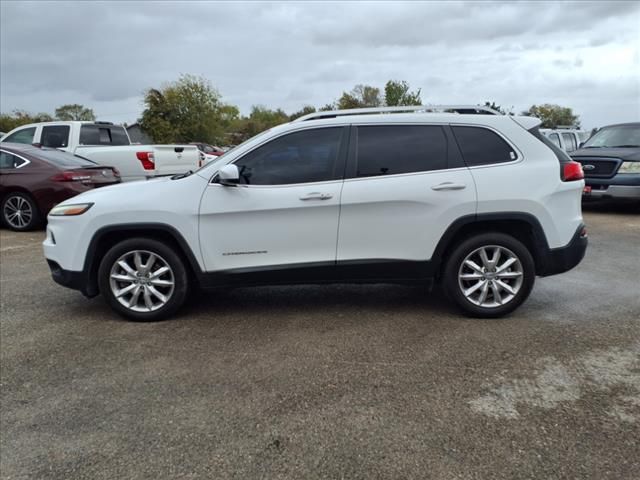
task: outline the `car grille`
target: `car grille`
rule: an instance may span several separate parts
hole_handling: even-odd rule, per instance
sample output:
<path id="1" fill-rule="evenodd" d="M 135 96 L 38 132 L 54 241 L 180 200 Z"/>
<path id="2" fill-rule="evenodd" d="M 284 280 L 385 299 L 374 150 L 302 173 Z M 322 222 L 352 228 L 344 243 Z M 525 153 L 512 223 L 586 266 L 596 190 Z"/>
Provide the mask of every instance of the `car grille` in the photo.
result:
<path id="1" fill-rule="evenodd" d="M 583 166 L 585 177 L 590 178 L 609 178 L 614 176 L 622 162 L 620 159 L 614 158 L 592 157 L 574 157 L 573 159 L 581 163 Z"/>

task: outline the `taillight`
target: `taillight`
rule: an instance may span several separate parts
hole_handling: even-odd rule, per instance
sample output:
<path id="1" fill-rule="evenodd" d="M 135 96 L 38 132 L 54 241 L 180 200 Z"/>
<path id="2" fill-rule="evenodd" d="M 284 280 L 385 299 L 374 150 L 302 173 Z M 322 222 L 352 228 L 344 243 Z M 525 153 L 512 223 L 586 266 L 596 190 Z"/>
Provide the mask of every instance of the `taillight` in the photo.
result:
<path id="1" fill-rule="evenodd" d="M 155 167 L 154 156 L 153 152 L 148 152 L 140 151 L 135 154 L 145 170 L 154 170 Z"/>
<path id="2" fill-rule="evenodd" d="M 584 174 L 583 169 L 581 164 L 577 162 L 571 161 L 572 162 L 563 163 L 562 166 L 561 175 L 562 181 L 571 181 L 580 180 L 584 179 Z"/>
<path id="3" fill-rule="evenodd" d="M 87 175 L 85 172 L 63 171 L 52 176 L 51 179 L 53 181 L 63 182 L 80 181 L 85 182 L 92 179 L 91 175 Z"/>

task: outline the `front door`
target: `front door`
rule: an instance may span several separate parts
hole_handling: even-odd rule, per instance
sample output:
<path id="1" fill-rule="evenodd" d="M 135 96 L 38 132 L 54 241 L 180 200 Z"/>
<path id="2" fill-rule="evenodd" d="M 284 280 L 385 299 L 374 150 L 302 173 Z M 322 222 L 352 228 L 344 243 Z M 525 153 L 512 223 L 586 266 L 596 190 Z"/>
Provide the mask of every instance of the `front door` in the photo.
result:
<path id="1" fill-rule="evenodd" d="M 214 179 L 207 188 L 200 205 L 200 241 L 206 269 L 210 272 L 234 271 L 280 271 L 302 267 L 329 266 L 335 262 L 340 199 L 346 155 L 345 143 L 349 127 L 308 128 L 285 134 L 257 147 L 233 162 L 240 171 L 240 183 L 236 186 L 221 185 Z"/>

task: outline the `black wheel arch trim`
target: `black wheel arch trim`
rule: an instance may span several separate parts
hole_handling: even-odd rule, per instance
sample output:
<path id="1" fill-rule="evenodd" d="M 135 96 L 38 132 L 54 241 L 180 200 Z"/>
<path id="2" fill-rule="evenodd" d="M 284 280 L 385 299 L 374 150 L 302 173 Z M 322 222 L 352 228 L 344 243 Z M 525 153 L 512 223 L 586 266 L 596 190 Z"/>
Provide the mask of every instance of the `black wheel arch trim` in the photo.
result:
<path id="1" fill-rule="evenodd" d="M 533 251 L 531 252 L 536 264 L 536 272 L 545 270 L 544 262 L 550 251 L 547 239 L 543 229 L 537 218 L 531 214 L 520 212 L 499 212 L 497 213 L 490 213 L 472 214 L 461 217 L 456 220 L 450 225 L 442 236 L 435 249 L 432 255 L 431 260 L 434 276 L 439 276 L 443 264 L 446 259 L 445 257 L 447 250 L 453 246 L 453 242 L 455 238 L 465 227 L 474 226 L 480 227 L 486 224 L 498 222 L 524 222 L 530 227 L 533 234 L 532 243 Z"/>
<path id="2" fill-rule="evenodd" d="M 189 263 L 191 270 L 200 282 L 203 272 L 192 249 L 179 231 L 174 227 L 167 224 L 152 222 L 147 223 L 123 224 L 116 224 L 103 227 L 97 230 L 94 234 L 88 246 L 82 273 L 85 280 L 85 285 L 81 290 L 83 294 L 89 297 L 95 296 L 99 294 L 97 278 L 97 270 L 102 257 L 96 259 L 96 254 L 101 241 L 108 235 L 120 232 L 129 232 L 133 231 L 138 232 L 143 236 L 147 236 L 152 233 L 160 231 L 170 236 L 177 244 Z"/>

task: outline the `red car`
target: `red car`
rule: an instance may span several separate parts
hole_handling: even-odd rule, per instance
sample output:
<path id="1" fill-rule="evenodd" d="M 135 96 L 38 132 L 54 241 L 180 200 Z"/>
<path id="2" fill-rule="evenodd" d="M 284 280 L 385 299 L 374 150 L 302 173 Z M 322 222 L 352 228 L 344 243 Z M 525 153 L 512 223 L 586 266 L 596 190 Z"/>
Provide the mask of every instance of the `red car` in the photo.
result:
<path id="1" fill-rule="evenodd" d="M 101 166 L 87 159 L 55 149 L 22 144 L 2 143 L 0 149 L 0 221 L 12 230 L 23 231 L 35 228 L 41 224 L 52 207 L 69 198 L 97 187 L 115 184 L 121 181 L 118 171 L 114 167 Z"/>

